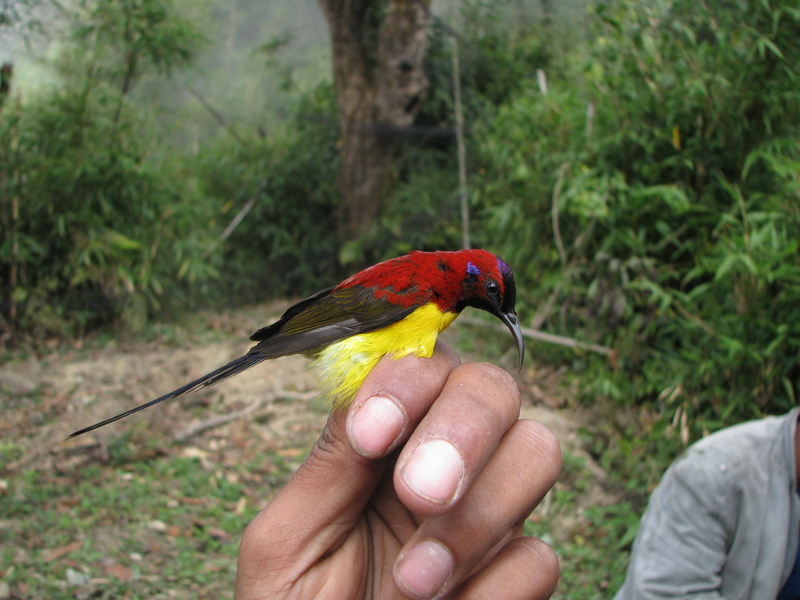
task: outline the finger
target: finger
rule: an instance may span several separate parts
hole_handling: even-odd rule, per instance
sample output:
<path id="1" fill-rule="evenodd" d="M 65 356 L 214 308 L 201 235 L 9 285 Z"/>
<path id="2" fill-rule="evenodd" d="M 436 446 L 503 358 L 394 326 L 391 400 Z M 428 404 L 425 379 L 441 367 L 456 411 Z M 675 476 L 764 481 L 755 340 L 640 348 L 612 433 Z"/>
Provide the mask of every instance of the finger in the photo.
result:
<path id="1" fill-rule="evenodd" d="M 559 560 L 553 549 L 540 539 L 529 537 L 518 537 L 507 543 L 487 566 L 471 577 L 456 590 L 456 596 L 461 600 L 481 599 L 496 597 L 497 589 L 503 589 L 503 600 L 537 600 L 550 598 L 556 587 L 559 576 Z"/>
<path id="2" fill-rule="evenodd" d="M 282 580 L 292 580 L 293 574 L 300 575 L 323 555 L 339 544 L 361 514 L 385 468 L 356 452 L 348 440 L 346 430 L 346 413 L 340 412 L 331 415 L 321 436 L 307 458 L 281 492 L 246 528 L 240 546 L 237 588 L 243 588 L 250 577 L 254 580 L 262 580 L 277 571 L 282 572 Z M 437 398 L 457 358 L 451 350 L 442 349 L 429 359 L 410 356 L 399 360 L 385 359 L 375 367 L 363 385 L 365 393 L 380 393 L 400 398 L 407 396 L 416 399 L 404 405 L 430 405 Z M 249 552 L 250 548 L 258 548 L 258 552 Z M 302 522 L 298 522 L 298 514 L 303 516 Z"/>
<path id="3" fill-rule="evenodd" d="M 397 361 L 387 356 L 379 362 L 367 378 L 357 394 L 348 412 L 347 426 L 349 439 L 355 450 L 364 457 L 377 458 L 384 456 L 396 448 L 408 438 L 414 427 L 427 412 L 443 387 L 449 372 L 459 364 L 460 359 L 452 348 L 440 342 L 436 346 L 433 358 L 426 359 L 409 356 Z"/>
<path id="4" fill-rule="evenodd" d="M 413 433 L 400 455 L 394 477 L 396 491 L 403 504 L 416 514 L 430 516 L 444 513 L 459 500 L 492 455 L 501 439 L 519 416 L 520 398 L 518 389 L 513 379 L 498 367 L 484 363 L 467 363 L 454 369 L 439 397 Z"/>
<path id="5" fill-rule="evenodd" d="M 446 514 L 425 520 L 403 549 L 395 569 L 395 582 L 413 598 L 429 598 L 455 587 L 483 562 L 508 539 L 555 482 L 561 467 L 561 453 L 557 439 L 548 429 L 536 422 L 520 420 L 516 422 L 503 438 L 494 455 L 459 503 L 455 504 Z"/>

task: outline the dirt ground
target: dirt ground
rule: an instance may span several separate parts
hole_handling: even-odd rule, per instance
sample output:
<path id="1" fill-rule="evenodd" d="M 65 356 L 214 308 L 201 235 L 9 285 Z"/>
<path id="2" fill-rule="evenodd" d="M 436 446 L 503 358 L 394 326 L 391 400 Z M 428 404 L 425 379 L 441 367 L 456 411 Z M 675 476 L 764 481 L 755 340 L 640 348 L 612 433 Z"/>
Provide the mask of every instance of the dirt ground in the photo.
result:
<path id="1" fill-rule="evenodd" d="M 265 451 L 276 451 L 297 465 L 325 425 L 326 411 L 314 395 L 316 376 L 307 359 L 295 356 L 268 361 L 218 385 L 162 404 L 73 440 L 64 441 L 69 433 L 161 395 L 239 356 L 250 347 L 248 335 L 280 314 L 287 304 L 273 304 L 246 308 L 219 315 L 197 315 L 197 327 L 186 333 L 171 328 L 151 342 L 95 341 L 65 346 L 54 342 L 46 344 L 44 351 L 0 366 L 0 439 L 14 440 L 19 450 L 7 464 L 0 466 L 0 482 L 7 488 L 15 477 L 32 469 L 47 474 L 60 475 L 76 473 L 89 462 L 107 463 L 111 445 L 124 431 L 130 435 L 125 444 L 139 449 L 126 460 L 136 461 L 152 456 L 197 456 L 210 462 L 217 471 Z M 581 447 L 579 432 L 585 420 L 570 407 L 569 388 L 563 386 L 561 373 L 536 365 L 530 358 L 521 373 L 515 375 L 523 395 L 522 417 L 538 420 L 556 433 L 564 451 L 583 458 L 587 470 L 597 476 L 574 505 L 574 517 L 559 515 L 564 535 L 575 526 L 583 506 L 610 501 L 602 487 L 603 472 Z M 549 501 L 547 497 L 537 511 L 540 519 L 547 516 Z M 458 345 L 457 321 L 447 341 Z M 278 487 L 259 498 L 260 503 L 278 492 Z M 488 358 L 461 353 L 464 360 Z"/>
<path id="2" fill-rule="evenodd" d="M 54 344 L 51 352 L 0 366 L 0 388 L 7 397 L 3 403 L 3 433 L 24 432 L 25 457 L 6 468 L 43 467 L 58 450 L 81 445 L 81 438 L 66 443 L 63 439 L 72 431 L 140 404 L 205 373 L 244 353 L 251 345 L 248 339 L 250 333 L 280 313 L 285 303 L 246 308 L 223 315 L 207 315 L 203 328 L 209 333 L 189 342 L 110 343 L 99 349 L 84 349 L 80 343 L 66 348 Z M 308 359 L 297 355 L 266 362 L 216 386 L 170 401 L 95 432 L 101 438 L 120 435 L 112 427 L 129 427 L 138 419 L 147 418 L 155 429 L 165 428 L 172 440 L 181 441 L 202 433 L 204 429 L 225 426 L 235 420 L 232 414 L 270 413 L 270 429 L 281 435 L 295 435 L 290 424 L 301 422 L 322 427 L 326 417 L 323 406 L 313 400 L 316 377 Z M 540 421 L 556 434 L 564 449 L 572 453 L 582 453 L 577 433 L 584 423 L 574 410 L 563 408 L 569 404 L 569 390 L 561 386 L 559 372 L 533 365 L 530 358 L 521 374 L 510 368 L 520 387 L 523 398 L 521 417 Z M 456 332 L 445 332 L 446 342 L 457 343 Z M 462 360 L 481 360 L 480 356 L 462 354 Z M 208 406 L 208 414 L 195 410 L 198 405 Z"/>

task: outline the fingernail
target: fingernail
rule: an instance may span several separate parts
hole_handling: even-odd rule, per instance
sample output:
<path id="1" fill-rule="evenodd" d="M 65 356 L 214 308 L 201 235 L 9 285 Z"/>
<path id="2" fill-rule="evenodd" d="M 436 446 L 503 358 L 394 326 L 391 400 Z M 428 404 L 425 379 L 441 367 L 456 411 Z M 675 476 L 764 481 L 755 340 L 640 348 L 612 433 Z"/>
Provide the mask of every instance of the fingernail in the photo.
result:
<path id="1" fill-rule="evenodd" d="M 348 432 L 351 443 L 358 453 L 369 458 L 379 457 L 385 454 L 401 433 L 405 426 L 405 414 L 397 403 L 389 398 L 381 396 L 372 396 L 350 418 Z"/>
<path id="2" fill-rule="evenodd" d="M 464 475 L 464 464 L 462 456 L 450 442 L 443 440 L 431 440 L 420 445 L 400 469 L 400 473 L 407 485 L 417 494 L 426 499 L 439 504 L 444 504 L 454 499 Z"/>
<path id="3" fill-rule="evenodd" d="M 396 571 L 401 584 L 413 595 L 424 598 L 433 597 L 444 585 L 448 580 L 453 570 L 454 564 L 453 557 L 447 548 L 435 540 L 425 540 L 413 547 L 401 558 Z"/>

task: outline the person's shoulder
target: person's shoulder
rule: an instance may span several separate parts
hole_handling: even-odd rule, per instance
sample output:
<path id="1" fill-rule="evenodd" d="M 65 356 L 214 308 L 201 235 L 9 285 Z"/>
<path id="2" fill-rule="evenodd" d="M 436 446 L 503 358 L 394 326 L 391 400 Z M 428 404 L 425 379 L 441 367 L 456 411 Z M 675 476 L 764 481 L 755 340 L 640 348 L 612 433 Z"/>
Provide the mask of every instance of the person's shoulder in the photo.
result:
<path id="1" fill-rule="evenodd" d="M 685 451 L 673 465 L 678 472 L 691 473 L 694 478 L 701 478 L 705 477 L 734 480 L 746 476 L 754 470 L 759 472 L 763 470 L 774 445 L 780 442 L 780 431 L 786 419 L 786 415 L 779 417 L 769 417 L 743 423 L 722 429 L 698 441 Z"/>

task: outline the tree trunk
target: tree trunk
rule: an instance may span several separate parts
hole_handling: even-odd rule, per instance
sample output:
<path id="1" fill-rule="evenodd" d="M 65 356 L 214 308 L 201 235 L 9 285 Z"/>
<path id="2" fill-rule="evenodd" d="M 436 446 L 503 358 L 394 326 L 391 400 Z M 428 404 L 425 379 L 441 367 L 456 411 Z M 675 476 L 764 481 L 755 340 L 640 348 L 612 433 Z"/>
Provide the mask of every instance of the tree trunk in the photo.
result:
<path id="1" fill-rule="evenodd" d="M 423 59 L 427 41 L 428 20 L 428 0 L 319 0 L 327 20 L 332 40 L 334 77 L 339 107 L 339 116 L 342 133 L 342 147 L 338 183 L 344 203 L 339 222 L 341 233 L 350 238 L 362 235 L 370 231 L 379 216 L 381 202 L 386 193 L 391 174 L 394 149 L 401 130 L 412 124 L 425 93 L 427 82 L 423 69 Z"/>
<path id="2" fill-rule="evenodd" d="M 13 64 L 9 62 L 4 62 L 0 67 L 0 107 L 1 109 L 6 98 L 11 93 L 11 81 L 13 74 Z"/>

